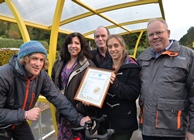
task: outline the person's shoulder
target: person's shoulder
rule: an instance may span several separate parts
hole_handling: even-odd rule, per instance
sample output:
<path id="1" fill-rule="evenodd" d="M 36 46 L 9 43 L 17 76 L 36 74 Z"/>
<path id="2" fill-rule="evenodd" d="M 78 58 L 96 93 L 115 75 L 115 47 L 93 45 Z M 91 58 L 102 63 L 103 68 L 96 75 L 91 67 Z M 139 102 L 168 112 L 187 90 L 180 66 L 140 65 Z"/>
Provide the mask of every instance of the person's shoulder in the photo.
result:
<path id="1" fill-rule="evenodd" d="M 150 59 L 152 57 L 151 54 L 151 47 L 146 48 L 139 56 L 138 56 L 136 60 L 139 61 L 137 60 L 144 59 Z"/>
<path id="2" fill-rule="evenodd" d="M 92 48 L 91 53 L 95 55 L 96 53 L 97 55 L 97 48 L 94 49 L 93 50 Z"/>
<path id="3" fill-rule="evenodd" d="M 112 61 L 111 59 L 110 59 L 106 61 L 99 66 L 99 68 L 107 68 L 111 65 Z"/>
<path id="4" fill-rule="evenodd" d="M 91 66 L 96 67 L 96 66 L 92 60 L 90 59 L 88 59 L 88 61 L 90 65 Z"/>
<path id="5" fill-rule="evenodd" d="M 6 64 L 2 66 L 0 66 L 0 79 L 4 81 L 5 83 L 5 81 L 11 83 L 14 81 L 16 74 L 16 70 L 15 72 L 13 65 L 12 67 L 9 63 L 7 64 Z"/>
<path id="6" fill-rule="evenodd" d="M 46 70 L 41 70 L 38 76 L 40 77 L 38 78 L 45 79 L 51 79 L 48 74 Z"/>
<path id="7" fill-rule="evenodd" d="M 54 63 L 53 67 L 58 67 L 58 65 L 63 65 L 63 61 L 61 59 L 57 59 Z"/>
<path id="8" fill-rule="evenodd" d="M 7 73 L 13 73 L 13 68 L 10 64 L 7 64 L 0 66 L 0 71 L 1 75 L 3 72 L 4 74 Z"/>
<path id="9" fill-rule="evenodd" d="M 186 46 L 179 44 L 179 43 L 176 43 L 176 46 L 175 47 L 178 46 L 180 50 L 181 55 L 182 53 L 188 56 L 191 56 L 194 57 L 194 50 Z M 176 41 L 176 42 L 178 42 Z"/>

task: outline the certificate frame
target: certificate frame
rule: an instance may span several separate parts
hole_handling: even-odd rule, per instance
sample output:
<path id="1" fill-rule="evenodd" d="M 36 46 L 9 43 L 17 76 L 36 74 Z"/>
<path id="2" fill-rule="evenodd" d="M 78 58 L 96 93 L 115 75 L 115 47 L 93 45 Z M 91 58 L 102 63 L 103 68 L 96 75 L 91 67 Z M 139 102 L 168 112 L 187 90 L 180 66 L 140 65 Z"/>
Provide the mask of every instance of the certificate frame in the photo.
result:
<path id="1" fill-rule="evenodd" d="M 102 108 L 102 106 L 103 104 L 107 93 L 110 85 L 110 81 L 111 73 L 114 71 L 100 68 L 97 68 L 89 66 L 86 70 L 86 72 L 85 72 L 82 80 L 75 95 L 74 99 L 83 102 L 87 102 L 92 105 L 97 107 Z"/>

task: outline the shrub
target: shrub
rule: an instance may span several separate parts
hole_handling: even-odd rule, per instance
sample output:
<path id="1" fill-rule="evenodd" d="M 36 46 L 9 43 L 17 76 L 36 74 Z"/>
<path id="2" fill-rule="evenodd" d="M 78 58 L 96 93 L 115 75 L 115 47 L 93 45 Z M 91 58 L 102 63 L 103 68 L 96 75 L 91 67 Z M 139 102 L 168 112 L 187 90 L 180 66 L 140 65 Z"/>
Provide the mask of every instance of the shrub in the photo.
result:
<path id="1" fill-rule="evenodd" d="M 0 48 L 18 48 L 24 43 L 23 40 L 19 40 L 11 39 L 0 38 Z M 49 46 L 47 42 L 45 41 L 38 41 L 43 44 L 43 45 L 46 49 L 48 51 Z"/>
<path id="2" fill-rule="evenodd" d="M 137 49 L 136 58 L 146 49 L 144 48 L 139 48 Z M 130 49 L 132 50 L 127 50 L 128 54 L 129 55 L 133 55 L 134 51 L 134 49 Z"/>
<path id="3" fill-rule="evenodd" d="M 15 54 L 17 54 L 18 50 L 2 49 L 0 49 L 0 66 L 1 66 L 8 63 L 11 57 Z"/>

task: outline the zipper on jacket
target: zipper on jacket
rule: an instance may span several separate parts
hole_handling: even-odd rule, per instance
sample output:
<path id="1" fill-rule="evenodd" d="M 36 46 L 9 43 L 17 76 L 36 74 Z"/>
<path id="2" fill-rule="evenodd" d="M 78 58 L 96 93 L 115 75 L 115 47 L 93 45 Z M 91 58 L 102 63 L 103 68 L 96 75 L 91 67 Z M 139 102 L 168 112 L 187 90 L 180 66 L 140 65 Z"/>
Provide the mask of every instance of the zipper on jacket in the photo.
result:
<path id="1" fill-rule="evenodd" d="M 177 129 L 180 129 L 181 127 L 181 117 L 182 111 L 180 110 L 178 111 L 177 120 Z"/>
<path id="2" fill-rule="evenodd" d="M 24 101 L 22 108 L 22 110 L 25 110 L 26 105 L 28 97 L 29 92 L 30 80 L 27 80 L 26 91 Z"/>
<path id="3" fill-rule="evenodd" d="M 31 108 L 34 100 L 35 95 L 33 91 L 32 94 L 30 105 L 29 108 Z"/>
<path id="4" fill-rule="evenodd" d="M 155 123 L 156 121 L 155 126 L 157 129 L 158 125 L 158 109 L 156 112 L 156 120 Z"/>
<path id="5" fill-rule="evenodd" d="M 142 124 L 143 124 L 143 118 L 144 110 L 144 106 L 143 104 L 141 110 L 140 114 L 139 123 Z"/>

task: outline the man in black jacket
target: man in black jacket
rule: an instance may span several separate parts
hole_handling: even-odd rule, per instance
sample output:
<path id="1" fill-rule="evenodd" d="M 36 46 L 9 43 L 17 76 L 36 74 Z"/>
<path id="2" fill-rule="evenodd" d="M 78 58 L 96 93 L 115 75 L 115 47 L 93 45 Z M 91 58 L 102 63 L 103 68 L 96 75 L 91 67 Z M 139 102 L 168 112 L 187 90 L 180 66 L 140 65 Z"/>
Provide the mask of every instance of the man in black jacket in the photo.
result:
<path id="1" fill-rule="evenodd" d="M 110 34 L 109 30 L 105 27 L 101 26 L 99 26 L 94 33 L 94 37 L 97 48 L 91 51 L 93 55 L 93 56 L 92 60 L 97 67 L 98 67 L 104 62 L 110 59 L 110 56 L 107 50 L 106 41 L 108 37 Z"/>
<path id="2" fill-rule="evenodd" d="M 86 121 L 91 119 L 88 117 L 84 117 L 80 115 L 65 96 L 61 94 L 60 90 L 54 84 L 44 69 L 48 67 L 47 54 L 46 50 L 42 44 L 36 41 L 30 41 L 21 45 L 18 55 L 14 55 L 9 62 L 9 63 L 0 67 L 0 131 L 4 133 L 9 135 L 9 139 L 13 138 L 13 140 L 34 140 L 34 137 L 28 124 L 26 120 L 33 121 L 37 120 L 39 116 L 41 111 L 38 107 L 34 108 L 34 106 L 40 94 L 46 97 L 48 101 L 55 105 L 56 108 L 72 122 L 77 125 L 84 125 Z M 6 138 L 1 137 L 1 132 L 0 134 L 0 140 L 5 140 Z"/>

